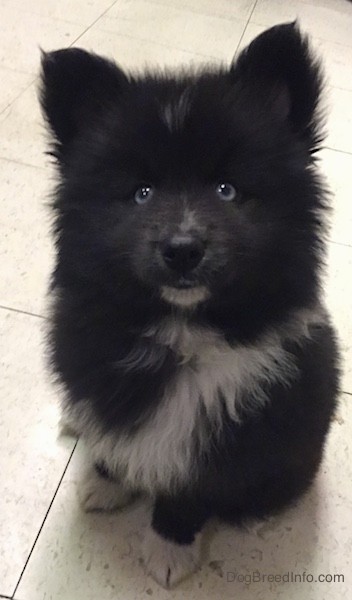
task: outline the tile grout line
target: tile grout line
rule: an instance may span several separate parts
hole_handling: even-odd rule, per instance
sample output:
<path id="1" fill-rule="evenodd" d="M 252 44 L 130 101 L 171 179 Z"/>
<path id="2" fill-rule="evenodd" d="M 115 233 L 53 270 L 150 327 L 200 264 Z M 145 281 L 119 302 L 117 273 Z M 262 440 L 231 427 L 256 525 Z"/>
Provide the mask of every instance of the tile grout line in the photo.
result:
<path id="1" fill-rule="evenodd" d="M 26 87 L 20 91 L 4 108 L 0 111 L 0 115 L 1 115 L 12 106 L 12 104 L 34 84 L 38 76 L 33 74 L 32 76 L 33 78 L 28 85 L 24 86 Z"/>
<path id="2" fill-rule="evenodd" d="M 322 147 L 321 150 L 327 150 L 344 154 L 351 156 L 352 156 L 352 151 L 349 151 L 340 149 L 325 145 L 325 146 Z"/>
<path id="3" fill-rule="evenodd" d="M 64 470 L 55 491 L 50 503 L 38 532 L 25 563 L 16 585 L 13 593 L 10 600 L 14 600 L 14 597 L 17 592 L 20 583 L 23 577 L 24 573 L 32 555 L 40 535 L 42 531 L 50 511 L 53 504 L 60 488 L 62 482 L 71 461 L 74 453 L 77 446 L 78 441 L 76 441 L 70 455 Z"/>
<path id="4" fill-rule="evenodd" d="M 29 163 L 13 158 L 11 158 L 5 157 L 0 154 L 0 161 L 4 161 L 16 164 L 22 166 L 37 169 L 42 171 L 46 171 L 47 170 L 47 166 L 41 166 Z"/>
<path id="5" fill-rule="evenodd" d="M 352 247 L 352 243 L 347 243 L 335 241 L 331 239 L 332 240 L 328 240 L 329 243 L 336 245 L 345 247 L 350 248 Z"/>
<path id="6" fill-rule="evenodd" d="M 327 88 L 340 90 L 342 91 L 351 92 L 352 90 L 350 87 L 346 88 L 347 87 L 343 87 L 340 85 L 331 84 L 327 86 L 329 87 Z"/>
<path id="7" fill-rule="evenodd" d="M 46 317 L 43 315 L 41 315 L 24 310 L 15 308 L 0 304 L 0 310 L 6 310 L 17 313 L 23 314 L 44 320 L 46 320 Z"/>
<path id="8" fill-rule="evenodd" d="M 240 46 L 240 45 L 245 34 L 249 24 L 254 11 L 258 2 L 258 0 L 255 0 L 245 26 L 238 43 L 236 49 L 233 60 L 234 62 L 237 57 L 238 50 Z"/>
<path id="9" fill-rule="evenodd" d="M 105 11 L 98 16 L 90 25 L 86 27 L 84 31 L 72 41 L 69 45 L 69 47 L 71 47 L 88 31 L 109 11 L 119 0 L 114 0 L 111 5 L 107 7 Z"/>

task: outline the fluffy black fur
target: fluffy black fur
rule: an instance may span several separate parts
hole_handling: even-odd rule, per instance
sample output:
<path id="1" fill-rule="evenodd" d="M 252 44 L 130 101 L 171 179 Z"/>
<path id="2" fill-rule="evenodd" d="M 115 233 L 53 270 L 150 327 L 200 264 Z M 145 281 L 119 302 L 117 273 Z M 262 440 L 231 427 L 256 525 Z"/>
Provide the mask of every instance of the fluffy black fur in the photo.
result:
<path id="1" fill-rule="evenodd" d="M 325 195 L 313 158 L 321 139 L 318 104 L 322 81 L 320 68 L 294 23 L 271 28 L 256 39 L 229 68 L 206 68 L 195 72 L 127 74 L 111 62 L 79 49 L 60 50 L 43 56 L 41 102 L 54 139 L 51 152 L 57 159 L 60 179 L 54 202 L 57 261 L 52 283 L 56 294 L 51 333 L 52 356 L 55 369 L 67 388 L 71 405 L 89 398 L 97 423 L 107 431 L 135 433 L 157 411 L 166 385 L 181 367 L 175 352 L 140 333 L 166 316 L 184 313 L 184 320 L 218 331 L 230 345 L 255 343 L 264 332 L 281 324 L 296 308 L 314 309 L 320 298 L 319 273 L 323 255 Z M 337 394 L 337 354 L 333 331 L 328 322 L 313 326 L 304 343 L 288 345 L 299 369 L 299 377 L 290 385 L 274 384 L 266 390 L 271 400 L 255 413 L 242 410 L 240 423 L 231 420 L 224 409 L 222 435 L 214 438 L 208 453 L 195 456 L 197 477 L 173 493 L 156 491 L 153 526 L 162 536 L 188 544 L 209 516 L 216 514 L 239 523 L 246 517 L 261 517 L 288 504 L 306 489 L 318 469 Z M 160 286 L 182 287 L 181 277 L 161 259 L 161 245 L 177 232 L 186 205 L 197 215 L 194 235 L 202 238 L 206 257 L 188 276 L 187 285 L 206 285 L 210 297 L 189 311 L 173 307 L 161 297 Z M 127 368 L 124 359 L 143 345 L 146 354 L 153 357 L 153 367 Z M 222 201 L 214 190 L 221 181 L 231 183 L 238 192 L 233 202 Z M 143 205 L 134 201 L 135 192 L 143 185 L 154 185 L 153 197 Z"/>

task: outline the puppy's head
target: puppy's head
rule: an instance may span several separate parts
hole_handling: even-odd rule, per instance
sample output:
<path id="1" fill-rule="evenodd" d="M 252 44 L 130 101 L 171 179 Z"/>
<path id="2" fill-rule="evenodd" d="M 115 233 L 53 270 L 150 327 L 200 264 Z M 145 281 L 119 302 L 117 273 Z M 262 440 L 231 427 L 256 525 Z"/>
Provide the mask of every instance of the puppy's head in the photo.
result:
<path id="1" fill-rule="evenodd" d="M 313 167 L 312 155 L 319 144 L 317 108 L 321 86 L 319 67 L 309 51 L 307 42 L 293 23 L 272 28 L 256 38 L 230 67 L 212 68 L 174 74 L 157 72 L 131 76 L 109 61 L 79 49 L 68 49 L 45 54 L 42 63 L 42 105 L 53 136 L 52 152 L 59 162 L 60 182 L 56 203 L 59 253 L 58 278 L 104 288 L 112 294 L 131 293 L 184 307 L 220 302 L 231 307 L 304 303 L 314 295 L 320 220 L 317 215 L 322 203 L 319 181 Z"/>

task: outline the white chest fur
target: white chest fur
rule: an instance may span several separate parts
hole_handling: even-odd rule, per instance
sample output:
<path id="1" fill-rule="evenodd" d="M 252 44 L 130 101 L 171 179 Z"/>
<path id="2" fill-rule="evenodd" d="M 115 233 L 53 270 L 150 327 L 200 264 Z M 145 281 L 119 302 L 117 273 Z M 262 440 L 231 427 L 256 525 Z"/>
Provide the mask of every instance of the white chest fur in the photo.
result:
<path id="1" fill-rule="evenodd" d="M 279 382 L 289 385 L 298 373 L 293 357 L 283 349 L 283 342 L 288 339 L 300 340 L 309 336 L 308 324 L 321 320 L 321 314 L 301 310 L 282 326 L 265 334 L 253 345 L 231 347 L 220 334 L 212 330 L 188 325 L 184 322 L 168 320 L 149 330 L 145 335 L 156 339 L 158 343 L 172 348 L 180 358 L 180 368 L 170 381 L 157 411 L 138 431 L 134 436 L 118 436 L 114 433 L 104 434 L 99 430 L 89 409 L 89 403 L 83 402 L 76 406 L 74 414 L 71 408 L 69 418 L 86 439 L 96 460 L 103 460 L 111 470 L 123 475 L 127 485 L 154 494 L 156 490 L 167 490 L 191 477 L 196 460 L 194 453 L 194 439 L 198 448 L 205 448 L 208 438 L 204 424 L 204 413 L 209 417 L 215 431 L 221 432 L 222 407 L 220 396 L 225 404 L 231 419 L 238 420 L 238 409 L 241 404 L 246 411 L 256 408 L 269 400 L 263 390 L 263 384 Z M 140 356 L 140 362 L 151 359 Z M 133 356 L 133 364 L 139 359 Z"/>

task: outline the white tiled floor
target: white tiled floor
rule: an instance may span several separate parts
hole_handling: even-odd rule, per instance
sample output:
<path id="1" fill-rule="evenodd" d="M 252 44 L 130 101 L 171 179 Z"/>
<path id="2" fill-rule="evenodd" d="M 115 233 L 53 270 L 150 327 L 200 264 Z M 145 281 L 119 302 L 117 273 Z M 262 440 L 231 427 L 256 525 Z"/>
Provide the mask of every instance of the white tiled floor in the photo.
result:
<path id="1" fill-rule="evenodd" d="M 0 469 L 2 486 L 0 497 L 0 594 L 20 600 L 130 600 L 143 597 L 207 600 L 211 598 L 335 600 L 352 597 L 351 553 L 352 547 L 351 429 L 352 353 L 352 3 L 347 0 L 179 0 L 71 0 L 0 0 L 0 181 L 1 185 L 0 238 L 2 285 L 0 291 L 1 357 Z M 230 60 L 235 52 L 266 26 L 298 17 L 325 60 L 328 75 L 329 133 L 321 163 L 335 195 L 333 225 L 330 235 L 328 272 L 326 280 L 327 301 L 339 331 L 344 358 L 343 392 L 340 411 L 333 425 L 324 463 L 314 487 L 299 506 L 263 525 L 242 533 L 213 523 L 208 529 L 203 570 L 171 592 L 165 592 L 144 576 L 138 560 L 142 527 L 147 518 L 146 507 L 135 506 L 115 515 L 86 516 L 77 507 L 75 491 L 83 458 L 80 444 L 74 449 L 74 440 L 57 437 L 57 392 L 48 381 L 44 366 L 43 339 L 45 332 L 45 293 L 52 254 L 49 238 L 49 219 L 44 200 L 52 181 L 52 171 L 44 155 L 44 135 L 36 94 L 40 46 L 47 50 L 74 44 L 111 56 L 126 66 L 140 67 L 147 63 L 171 65 L 209 60 Z M 228 581 L 234 571 L 244 574 L 257 570 L 263 573 L 307 572 L 314 574 L 344 574 L 344 583 L 268 583 L 247 585 Z"/>

